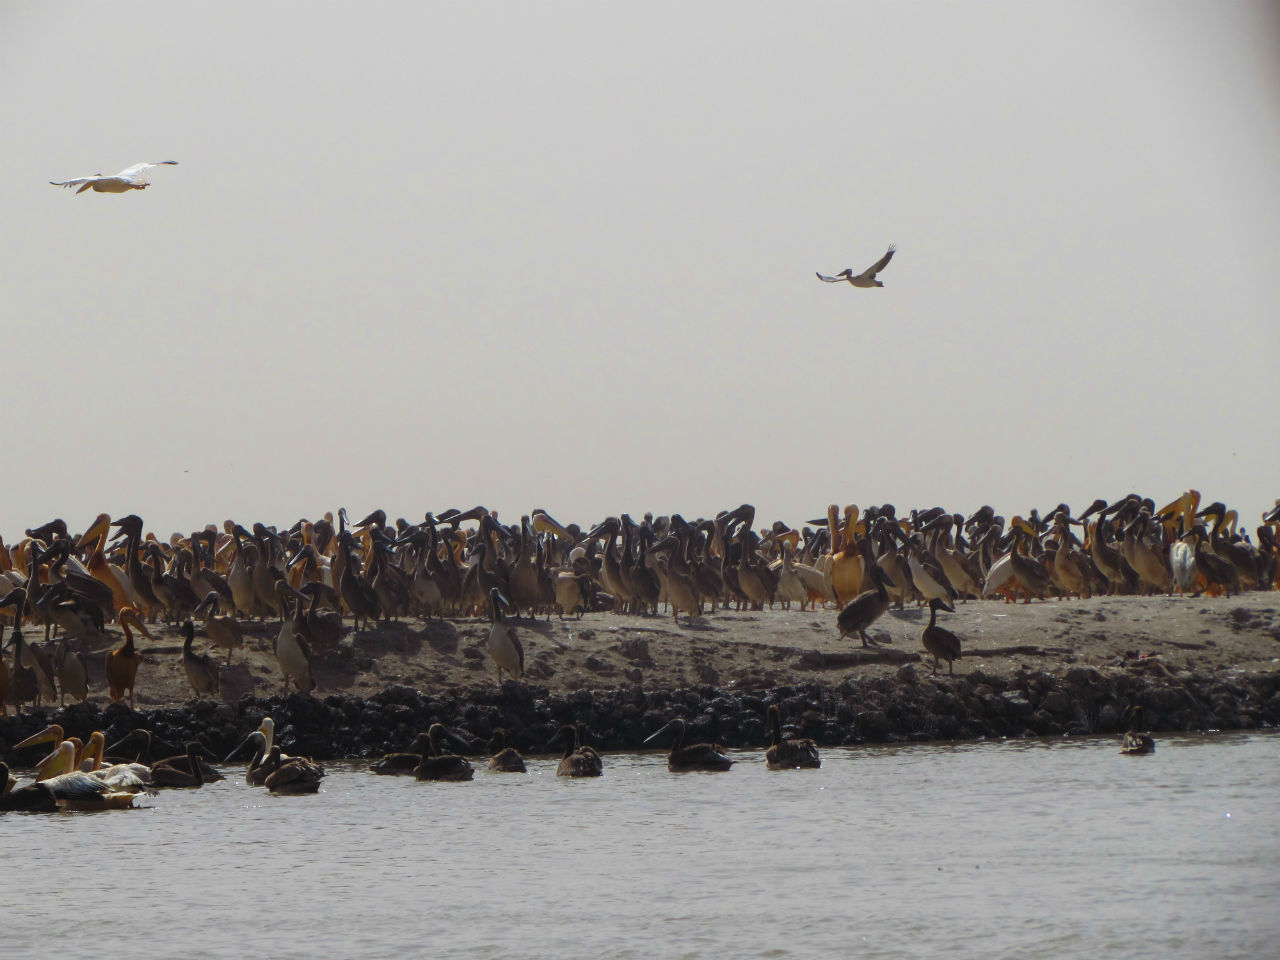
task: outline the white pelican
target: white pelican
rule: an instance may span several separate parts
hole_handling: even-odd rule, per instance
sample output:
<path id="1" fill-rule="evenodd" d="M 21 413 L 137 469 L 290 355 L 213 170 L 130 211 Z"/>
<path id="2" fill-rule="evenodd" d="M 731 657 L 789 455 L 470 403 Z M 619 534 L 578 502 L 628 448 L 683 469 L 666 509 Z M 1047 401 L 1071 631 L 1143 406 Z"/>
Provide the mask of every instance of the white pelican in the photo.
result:
<path id="1" fill-rule="evenodd" d="M 79 187 L 76 193 L 82 193 L 90 189 L 96 192 L 123 193 L 129 190 L 144 190 L 150 183 L 141 176 L 144 171 L 160 165 L 177 165 L 177 161 L 144 162 L 137 163 L 111 176 L 97 174 L 92 176 L 75 178 L 65 181 L 49 181 L 52 185 L 68 187 Z"/>
<path id="2" fill-rule="evenodd" d="M 824 282 L 835 283 L 846 281 L 856 287 L 867 288 L 884 286 L 884 284 L 876 279 L 876 275 L 888 265 L 896 250 L 896 246 L 891 244 L 883 257 L 873 265 L 860 274 L 854 275 L 851 268 L 847 268 L 835 276 L 831 277 L 817 273 L 818 278 Z"/>
<path id="3" fill-rule="evenodd" d="M 152 789 L 152 777 L 150 768 L 142 763 L 120 763 L 103 766 L 103 757 L 105 746 L 105 735 L 100 731 L 93 731 L 80 758 L 80 770 L 101 779 L 120 792 L 156 794 L 156 790 Z"/>
<path id="4" fill-rule="evenodd" d="M 68 740 L 62 742 L 55 754 L 55 763 L 50 767 L 51 773 L 40 780 L 54 795 L 62 806 L 67 809 L 97 810 L 129 807 L 133 805 L 134 794 L 118 790 L 106 781 L 89 773 L 73 769 L 76 751 L 75 744 Z"/>
<path id="5" fill-rule="evenodd" d="M 504 670 L 515 680 L 520 680 L 524 673 L 524 651 L 514 628 L 505 622 L 501 607 L 506 601 L 498 588 L 494 587 L 491 591 L 491 602 L 493 623 L 488 640 L 488 651 L 495 664 L 499 685 Z"/>

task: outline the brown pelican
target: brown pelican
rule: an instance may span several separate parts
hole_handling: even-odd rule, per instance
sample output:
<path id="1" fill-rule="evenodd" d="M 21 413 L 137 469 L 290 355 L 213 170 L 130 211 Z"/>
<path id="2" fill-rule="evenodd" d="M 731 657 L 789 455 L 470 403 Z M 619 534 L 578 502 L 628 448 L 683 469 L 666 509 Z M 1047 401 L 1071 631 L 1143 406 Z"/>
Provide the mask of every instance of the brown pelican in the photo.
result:
<path id="1" fill-rule="evenodd" d="M 494 730 L 493 736 L 485 748 L 491 753 L 488 763 L 488 769 L 493 772 L 520 773 L 528 772 L 523 758 L 515 748 L 506 745 L 505 730 L 500 728 Z"/>
<path id="2" fill-rule="evenodd" d="M 858 275 L 854 275 L 851 268 L 847 268 L 836 275 L 831 277 L 817 273 L 818 279 L 830 283 L 837 283 L 846 281 L 852 285 L 861 288 L 881 287 L 885 285 L 876 279 L 876 275 L 881 271 L 886 268 L 895 253 L 896 245 L 891 244 L 884 256 L 873 265 Z"/>
<path id="3" fill-rule="evenodd" d="M 579 746 L 579 730 L 572 724 L 562 724 L 552 742 L 558 739 L 563 745 L 563 753 L 556 772 L 557 777 L 580 778 L 602 776 L 602 762 L 593 749 Z"/>
<path id="4" fill-rule="evenodd" d="M 711 743 L 697 743 L 685 746 L 684 741 L 686 722 L 681 718 L 677 717 L 644 740 L 646 744 L 671 730 L 675 735 L 668 757 L 668 769 L 673 772 L 696 771 L 718 772 L 728 770 L 734 761 L 726 756 L 719 745 Z"/>
<path id="5" fill-rule="evenodd" d="M 412 775 L 425 755 L 429 754 L 428 733 L 419 733 L 411 742 L 405 752 L 389 753 L 369 766 L 370 771 L 380 775 Z"/>
<path id="6" fill-rule="evenodd" d="M 125 635 L 125 641 L 121 646 L 108 653 L 106 660 L 106 673 L 110 698 L 114 701 L 122 701 L 127 690 L 129 695 L 130 709 L 135 709 L 134 685 L 137 671 L 141 658 L 134 645 L 132 628 L 136 628 L 144 635 L 154 640 L 134 608 L 126 606 L 119 611 L 118 622 Z"/>
<path id="7" fill-rule="evenodd" d="M 210 590 L 192 612 L 198 614 L 203 613 L 206 634 L 211 642 L 216 646 L 227 650 L 227 665 L 230 665 L 232 652 L 236 649 L 242 648 L 244 643 L 242 629 L 239 623 L 233 616 L 218 614 L 222 601 L 221 595 L 215 590 Z"/>
<path id="8" fill-rule="evenodd" d="M 1146 726 L 1143 707 L 1139 705 L 1133 708 L 1129 730 L 1124 735 L 1120 753 L 1127 755 L 1137 755 L 1153 753 L 1155 749 L 1155 742 L 1149 733 L 1144 730 Z"/>
<path id="9" fill-rule="evenodd" d="M 183 666 L 190 685 L 198 698 L 205 693 L 215 697 L 220 693 L 220 676 L 217 662 L 210 656 L 196 653 L 193 649 L 194 633 L 194 623 L 188 619 L 182 625 L 184 640 L 182 651 Z"/>
<path id="10" fill-rule="evenodd" d="M 941 658 L 947 660 L 949 665 L 949 673 L 954 673 L 953 661 L 961 656 L 961 637 L 936 623 L 936 616 L 939 609 L 954 613 L 954 607 L 939 598 L 934 597 L 929 601 L 930 615 L 929 623 L 922 629 L 921 640 L 926 651 L 934 657 L 934 674 L 938 672 Z"/>
<path id="11" fill-rule="evenodd" d="M 459 755 L 443 753 L 441 749 L 441 739 L 446 736 L 463 750 L 469 750 L 471 745 L 439 723 L 433 723 L 427 732 L 429 755 L 424 755 L 413 773 L 416 779 L 423 781 L 468 781 L 473 778 L 474 770 L 469 761 Z"/>
<path id="12" fill-rule="evenodd" d="M 787 739 L 782 736 L 779 706 L 771 703 L 767 712 L 767 723 L 769 730 L 770 744 L 766 752 L 766 762 L 769 770 L 781 770 L 805 768 L 819 768 L 821 763 L 816 744 L 812 739 Z"/>
<path id="13" fill-rule="evenodd" d="M 202 749 L 202 745 L 195 741 L 188 741 L 185 755 L 158 762 L 151 767 L 152 784 L 157 787 L 174 788 L 195 788 L 202 787 L 206 781 L 204 774 L 205 765 L 197 752 Z M 187 761 L 183 764 L 176 763 L 179 759 Z"/>
<path id="14" fill-rule="evenodd" d="M 10 772 L 7 764 L 0 762 L 0 811 L 52 812 L 58 809 L 57 799 L 50 787 L 44 782 L 35 782 L 21 786 L 10 786 Z"/>
<path id="15" fill-rule="evenodd" d="M 283 757 L 279 746 L 275 744 L 265 765 L 272 768 L 263 781 L 269 792 L 293 794 L 314 793 L 318 791 L 320 783 L 325 774 L 323 768 L 309 759 L 301 757 Z"/>
<path id="16" fill-rule="evenodd" d="M 888 610 L 890 602 L 886 587 L 896 585 L 878 564 L 872 566 L 870 572 L 871 578 L 875 585 L 874 589 L 866 590 L 850 600 L 837 616 L 837 626 L 841 637 L 850 637 L 856 634 L 861 638 L 862 646 L 877 645 L 866 635 L 866 630 L 882 615 Z"/>

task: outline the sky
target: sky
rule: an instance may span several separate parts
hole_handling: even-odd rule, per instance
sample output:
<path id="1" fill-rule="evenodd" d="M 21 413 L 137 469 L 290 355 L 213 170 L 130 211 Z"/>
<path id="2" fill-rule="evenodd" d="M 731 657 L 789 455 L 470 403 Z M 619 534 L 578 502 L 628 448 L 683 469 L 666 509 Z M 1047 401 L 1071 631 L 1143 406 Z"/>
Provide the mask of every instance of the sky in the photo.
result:
<path id="1" fill-rule="evenodd" d="M 7 467 L 0 489 L 0 533 L 9 541 L 56 515 L 80 531 L 99 513 L 137 513 L 160 534 L 229 519 L 284 524 L 346 506 L 355 519 L 380 506 L 393 517 L 485 504 L 508 522 L 536 507 L 583 526 L 620 512 L 705 516 L 750 501 L 762 523 L 820 517 L 828 503 L 1018 512 L 1140 493 L 1164 504 L 1192 486 L 1253 522 L 1280 494 L 1276 417 L 1280 397 L 1280 5 L 1259 2 L 913 3 L 134 3 L 116 17 L 89 3 L 0 2 L 0 234 Z M 144 192 L 75 195 L 48 182 L 168 159 Z M 898 251 L 874 290 L 818 282 L 814 274 L 869 267 L 892 242 Z"/>

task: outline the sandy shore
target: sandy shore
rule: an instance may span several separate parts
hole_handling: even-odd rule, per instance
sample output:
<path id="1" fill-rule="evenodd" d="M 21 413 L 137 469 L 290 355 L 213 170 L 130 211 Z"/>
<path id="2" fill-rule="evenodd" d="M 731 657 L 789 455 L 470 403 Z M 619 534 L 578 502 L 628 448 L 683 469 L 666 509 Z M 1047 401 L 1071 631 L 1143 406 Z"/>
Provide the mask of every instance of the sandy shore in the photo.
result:
<path id="1" fill-rule="evenodd" d="M 837 634 L 834 608 L 807 610 L 722 611 L 676 625 L 668 616 L 635 617 L 598 612 L 567 620 L 515 621 L 525 649 L 528 682 L 559 695 L 582 689 L 675 689 L 699 685 L 758 690 L 804 683 L 839 684 L 842 680 L 895 674 L 903 662 L 916 662 L 921 672 L 933 668 L 918 639 L 928 611 L 912 607 L 890 611 L 872 627 L 871 636 L 886 645 L 869 651 Z M 1125 657 L 1150 659 L 1171 671 L 1254 675 L 1280 672 L 1280 592 L 1256 592 L 1225 599 L 1132 596 L 1010 604 L 999 601 L 970 601 L 941 621 L 966 639 L 963 657 L 954 667 L 960 677 L 974 670 L 1004 678 L 1028 670 L 1058 675 L 1075 666 L 1124 669 Z M 365 699 L 394 684 L 426 692 L 460 694 L 473 687 L 496 687 L 493 665 L 484 649 L 489 624 L 480 620 L 401 621 L 349 632 L 335 649 L 314 651 L 315 697 L 341 693 Z M 138 710 L 180 706 L 193 697 L 181 663 L 181 638 L 175 627 L 155 626 L 156 641 L 139 640 L 145 658 L 136 679 Z M 267 697 L 285 692 L 273 651 L 275 623 L 246 623 L 246 644 L 222 670 L 221 700 L 233 704 L 246 694 Z M 89 653 L 91 702 L 106 705 L 103 647 Z M 198 629 L 196 647 L 210 650 Z"/>

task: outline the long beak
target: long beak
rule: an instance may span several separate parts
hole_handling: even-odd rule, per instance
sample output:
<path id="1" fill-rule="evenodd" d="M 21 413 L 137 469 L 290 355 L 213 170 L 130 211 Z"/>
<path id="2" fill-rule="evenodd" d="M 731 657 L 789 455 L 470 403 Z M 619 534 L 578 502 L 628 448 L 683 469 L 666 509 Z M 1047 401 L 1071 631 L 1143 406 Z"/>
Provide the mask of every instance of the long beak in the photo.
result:
<path id="1" fill-rule="evenodd" d="M 667 733 L 672 728 L 672 724 L 668 723 L 657 731 L 645 739 L 642 743 L 646 744 L 656 739 L 663 734 Z"/>
<path id="2" fill-rule="evenodd" d="M 222 763 L 228 763 L 247 746 L 252 742 L 253 737 L 250 735 L 228 754 Z"/>
<path id="3" fill-rule="evenodd" d="M 535 509 L 531 515 L 534 528 L 540 532 L 551 532 L 561 539 L 567 541 L 573 541 L 573 537 L 566 529 L 543 510 Z"/>
<path id="4" fill-rule="evenodd" d="M 470 753 L 473 748 L 472 743 L 468 741 L 460 735 L 448 730 L 447 736 L 451 742 L 465 753 Z"/>
<path id="5" fill-rule="evenodd" d="M 110 523 L 108 515 L 102 514 L 82 535 L 76 544 L 75 549 L 78 550 L 83 549 L 87 544 L 110 532 Z"/>
<path id="6" fill-rule="evenodd" d="M 14 745 L 13 749 L 20 749 L 29 746 L 41 743 L 55 741 L 60 741 L 62 731 L 60 727 L 50 725 L 43 730 Z"/>

